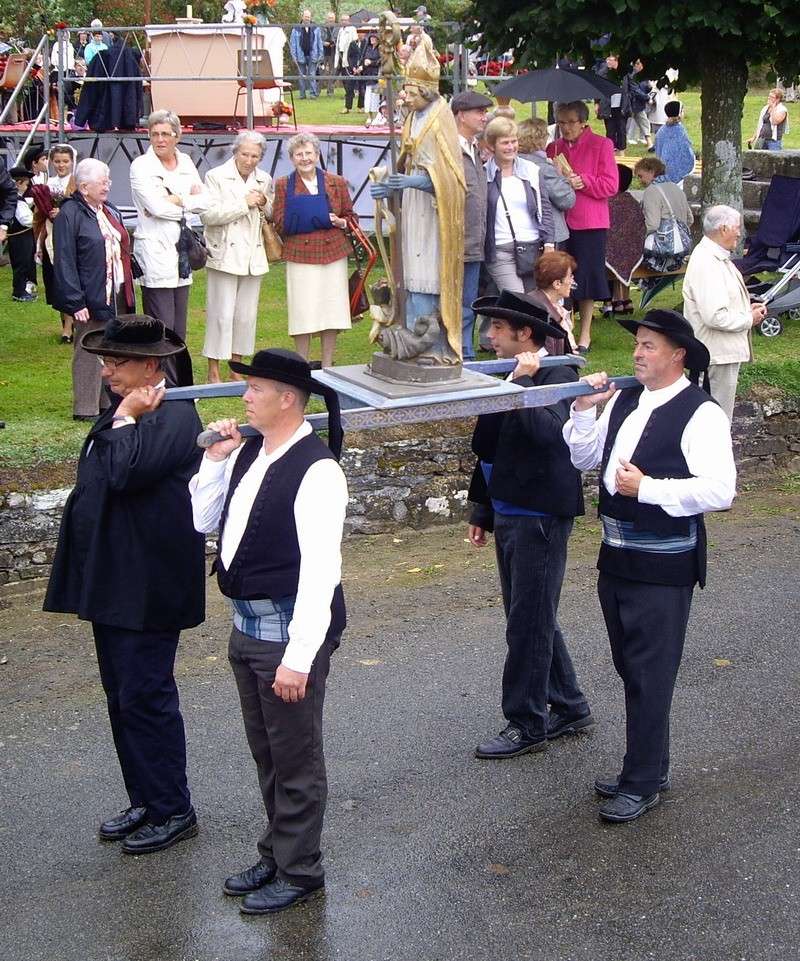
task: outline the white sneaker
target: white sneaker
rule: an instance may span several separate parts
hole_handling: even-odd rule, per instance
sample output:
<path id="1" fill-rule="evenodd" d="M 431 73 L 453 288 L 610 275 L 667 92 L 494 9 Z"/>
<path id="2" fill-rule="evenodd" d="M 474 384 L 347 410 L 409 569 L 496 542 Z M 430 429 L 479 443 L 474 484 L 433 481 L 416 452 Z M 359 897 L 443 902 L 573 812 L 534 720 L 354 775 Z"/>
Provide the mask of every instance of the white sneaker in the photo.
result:
<path id="1" fill-rule="evenodd" d="M 37 285 L 29 280 L 26 284 L 26 293 L 35 295 L 37 292 Z"/>

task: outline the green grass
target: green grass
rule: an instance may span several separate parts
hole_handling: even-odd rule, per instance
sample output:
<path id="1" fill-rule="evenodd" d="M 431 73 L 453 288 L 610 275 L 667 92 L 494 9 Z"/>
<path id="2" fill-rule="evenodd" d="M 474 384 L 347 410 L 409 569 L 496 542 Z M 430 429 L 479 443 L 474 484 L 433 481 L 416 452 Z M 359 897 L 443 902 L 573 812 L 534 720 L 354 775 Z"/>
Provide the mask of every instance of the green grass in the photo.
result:
<path id="1" fill-rule="evenodd" d="M 0 375 L 0 418 L 6 422 L 6 429 L 0 432 L 0 469 L 26 469 L 23 479 L 29 487 L 41 486 L 47 466 L 75 457 L 86 434 L 86 425 L 71 421 L 71 347 L 60 343 L 59 316 L 40 300 L 31 305 L 11 301 L 11 268 L 0 269 L 0 301 L 2 305 L 3 366 Z M 754 337 L 755 365 L 743 369 L 742 388 L 763 382 L 800 395 L 800 324 L 789 322 L 780 338 Z M 262 288 L 256 343 L 260 346 L 293 346 L 286 329 L 285 270 L 280 263 L 271 269 Z M 631 336 L 615 322 L 596 319 L 593 328 L 593 344 L 587 371 L 604 369 L 612 373 L 630 372 Z M 197 274 L 190 298 L 188 341 L 194 360 L 195 382 L 202 383 L 206 378 L 206 363 L 200 353 L 203 341 L 205 314 L 205 274 Z M 340 365 L 366 362 L 373 349 L 368 342 L 369 320 L 364 320 L 339 337 L 335 362 Z M 207 421 L 227 410 L 234 416 L 241 410 L 238 399 L 204 402 L 199 413 Z M 654 301 L 657 306 L 674 307 L 681 300 L 678 286 L 663 293 Z M 312 356 L 319 356 L 319 341 L 313 341 Z"/>

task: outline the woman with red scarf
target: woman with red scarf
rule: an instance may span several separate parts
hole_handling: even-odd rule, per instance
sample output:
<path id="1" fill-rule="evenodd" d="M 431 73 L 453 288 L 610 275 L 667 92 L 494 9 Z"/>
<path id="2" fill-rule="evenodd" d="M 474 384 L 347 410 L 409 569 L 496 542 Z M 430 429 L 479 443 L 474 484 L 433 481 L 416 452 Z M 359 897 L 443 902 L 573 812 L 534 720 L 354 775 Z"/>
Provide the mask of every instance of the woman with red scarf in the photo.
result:
<path id="1" fill-rule="evenodd" d="M 118 314 L 135 312 L 135 300 L 131 267 L 129 236 L 118 210 L 107 202 L 111 182 L 107 165 L 99 160 L 88 158 L 81 161 L 75 170 L 76 192 L 64 201 L 54 224 L 54 245 L 56 253 L 54 265 L 54 299 L 56 308 L 73 316 L 75 323 L 75 348 L 73 356 L 73 420 L 94 420 L 108 403 L 102 391 L 101 370 L 96 357 L 79 348 L 80 339 L 87 331 L 103 328 L 108 320 Z"/>

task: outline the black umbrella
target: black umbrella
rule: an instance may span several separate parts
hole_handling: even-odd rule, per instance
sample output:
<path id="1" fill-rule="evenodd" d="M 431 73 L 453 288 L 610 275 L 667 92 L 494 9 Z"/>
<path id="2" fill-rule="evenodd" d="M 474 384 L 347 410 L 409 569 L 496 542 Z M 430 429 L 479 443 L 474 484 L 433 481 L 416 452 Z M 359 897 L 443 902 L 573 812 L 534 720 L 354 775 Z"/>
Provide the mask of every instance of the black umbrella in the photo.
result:
<path id="1" fill-rule="evenodd" d="M 546 101 L 568 102 L 578 100 L 590 100 L 602 98 L 621 93 L 620 87 L 590 71 L 582 71 L 553 67 L 555 68 L 540 69 L 518 75 L 495 86 L 492 91 L 495 96 L 505 97 L 523 102 Z"/>

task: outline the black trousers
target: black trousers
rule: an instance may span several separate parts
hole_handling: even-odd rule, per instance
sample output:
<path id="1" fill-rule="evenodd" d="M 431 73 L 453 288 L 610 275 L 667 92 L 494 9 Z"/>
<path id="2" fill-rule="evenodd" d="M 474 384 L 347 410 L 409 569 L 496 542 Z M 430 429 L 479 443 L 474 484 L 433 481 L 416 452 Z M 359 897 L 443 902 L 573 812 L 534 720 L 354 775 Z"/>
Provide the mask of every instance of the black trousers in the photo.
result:
<path id="1" fill-rule="evenodd" d="M 611 116 L 604 119 L 606 135 L 613 142 L 615 149 L 625 151 L 627 144 L 626 126 L 627 122 L 620 108 L 611 108 Z"/>
<path id="2" fill-rule="evenodd" d="M 362 80 L 349 77 L 343 80 L 345 91 L 345 109 L 352 109 L 354 96 L 357 93 L 357 104 L 358 108 L 364 108 L 366 86 Z"/>
<path id="3" fill-rule="evenodd" d="M 35 243 L 32 230 L 27 230 L 17 227 L 20 232 L 16 233 L 13 225 L 7 241 L 8 254 L 12 270 L 12 296 L 17 297 L 23 296 L 26 292 L 26 288 L 28 281 L 36 285 Z"/>
<path id="4" fill-rule="evenodd" d="M 693 591 L 693 586 L 667 586 L 632 581 L 600 572 L 598 583 L 598 593 L 609 637 L 614 665 L 624 685 L 626 708 L 626 752 L 620 777 L 620 791 L 633 794 L 648 795 L 657 791 L 660 778 L 669 771 L 669 718 L 676 679 L 682 656 Z"/>
<path id="5" fill-rule="evenodd" d="M 148 820 L 159 825 L 174 815 L 186 812 L 191 804 L 186 777 L 186 756 L 185 735 L 174 674 L 174 663 L 179 637 L 179 632 L 146 633 L 92 623 L 99 668 L 106 697 L 114 742 L 131 806 L 148 808 Z"/>
<path id="6" fill-rule="evenodd" d="M 234 627 L 229 642 L 229 660 L 237 685 L 247 740 L 256 765 L 268 823 L 258 842 L 258 850 L 263 861 L 277 866 L 279 876 L 303 887 L 315 888 L 324 878 L 320 842 L 327 797 L 327 782 L 323 746 L 322 723 L 326 681 L 332 647 L 326 640 L 312 664 L 304 700 L 287 704 L 273 692 L 272 685 L 285 650 L 285 644 L 259 640 L 244 634 Z"/>
<path id="7" fill-rule="evenodd" d="M 546 736 L 548 721 L 548 703 L 559 713 L 570 716 L 582 715 L 588 711 L 586 699 L 578 685 L 573 665 L 557 620 L 558 607 L 565 570 L 568 540 L 573 526 L 573 518 L 496 515 L 494 532 L 498 567 L 507 622 L 506 629 L 507 652 L 502 681 L 502 710 L 507 720 L 521 728 L 528 736 L 538 738 Z"/>

